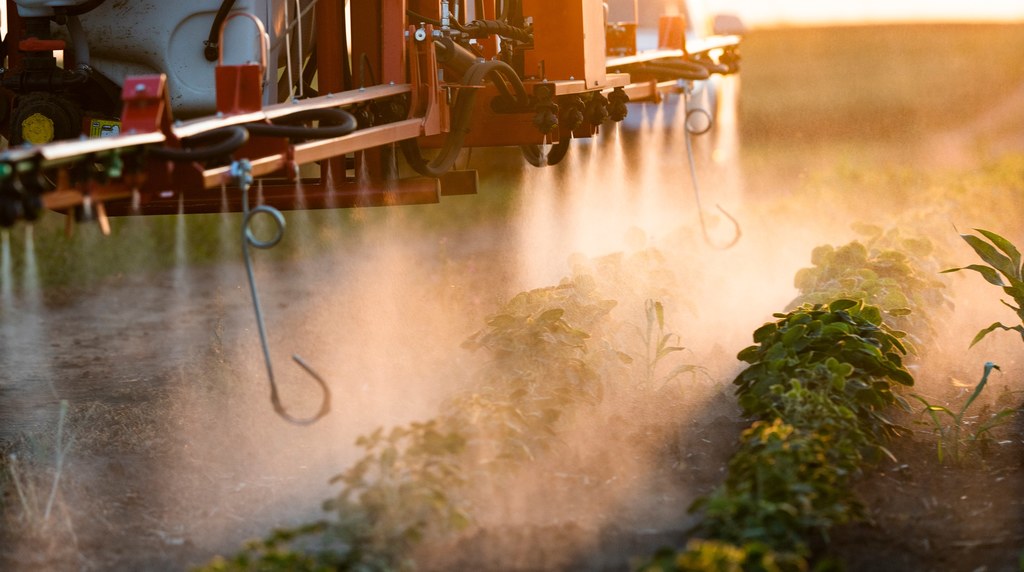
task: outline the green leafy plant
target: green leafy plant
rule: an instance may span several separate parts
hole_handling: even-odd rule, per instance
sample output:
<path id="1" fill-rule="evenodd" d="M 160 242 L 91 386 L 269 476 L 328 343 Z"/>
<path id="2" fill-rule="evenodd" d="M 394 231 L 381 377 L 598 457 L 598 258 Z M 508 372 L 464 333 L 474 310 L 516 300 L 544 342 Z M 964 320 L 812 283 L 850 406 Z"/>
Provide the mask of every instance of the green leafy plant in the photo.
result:
<path id="1" fill-rule="evenodd" d="M 426 536 L 464 528 L 470 521 L 466 507 L 459 494 L 465 480 L 460 458 L 467 442 L 462 432 L 436 419 L 394 428 L 387 432 L 381 428 L 356 440 L 366 453 L 357 463 L 330 481 L 344 485 L 338 494 L 324 503 L 324 510 L 334 513 L 335 517 L 294 528 L 276 530 L 265 539 L 249 542 L 242 551 L 229 558 L 218 557 L 199 570 L 206 572 L 277 571 L 317 572 L 331 570 L 357 570 L 362 572 L 412 570 L 411 551 Z"/>
<path id="2" fill-rule="evenodd" d="M 812 389 L 843 396 L 854 414 L 866 422 L 869 430 L 891 435 L 896 434 L 900 428 L 885 416 L 883 409 L 896 404 L 910 411 L 907 401 L 892 390 L 889 380 L 907 386 L 913 385 L 913 378 L 902 363 L 907 350 L 900 340 L 902 332 L 892 330 L 882 323 L 882 311 L 859 300 L 841 299 L 824 306 L 802 306 L 787 313 L 774 315 L 779 320 L 764 324 L 753 333 L 755 343 L 740 352 L 737 357 L 750 365 L 733 380 L 745 415 L 766 418 L 776 413 L 778 405 L 776 386 L 787 388 L 793 378 L 802 380 Z"/>
<path id="3" fill-rule="evenodd" d="M 74 436 L 67 436 L 65 429 L 69 406 L 68 400 L 60 400 L 55 440 L 53 446 L 54 462 L 52 470 L 52 476 L 38 477 L 35 471 L 27 470 L 26 464 L 15 452 L 8 453 L 0 467 L 5 468 L 9 477 L 21 511 L 20 516 L 21 524 L 34 533 L 42 533 L 49 530 L 55 520 L 53 517 L 62 478 L 64 474 L 67 455 L 75 441 Z"/>
<path id="4" fill-rule="evenodd" d="M 642 389 L 661 389 L 684 374 L 703 371 L 702 367 L 696 364 L 684 363 L 676 365 L 664 373 L 660 373 L 661 366 L 675 354 L 687 350 L 680 345 L 680 335 L 666 331 L 664 307 L 660 301 L 649 299 L 645 301 L 646 326 L 642 329 L 638 326 L 634 326 L 637 334 L 642 341 L 644 353 L 638 356 L 637 362 L 641 371 L 638 377 L 637 385 Z M 631 357 L 630 362 L 634 361 Z"/>
<path id="5" fill-rule="evenodd" d="M 896 329 L 907 332 L 918 340 L 929 341 L 935 334 L 932 314 L 941 308 L 951 308 L 952 304 L 945 292 L 945 284 L 933 277 L 941 267 L 935 256 L 933 244 L 927 238 L 907 236 L 896 228 L 885 230 L 874 225 L 860 224 L 853 227 L 863 238 L 839 247 L 828 245 L 817 246 L 812 252 L 811 259 L 813 266 L 799 270 L 793 282 L 801 294 L 791 303 L 790 308 L 805 304 L 826 304 L 834 300 L 846 298 L 861 300 L 880 309 L 888 322 Z"/>
<path id="6" fill-rule="evenodd" d="M 828 528 L 860 518 L 863 512 L 849 489 L 849 481 L 858 473 L 863 451 L 871 445 L 872 439 L 861 427 L 853 411 L 824 392 L 810 389 L 794 379 L 787 391 L 775 391 L 779 398 L 778 417 L 756 422 L 742 434 L 739 450 L 730 461 L 727 482 L 712 495 L 698 500 L 692 508 L 705 511 L 705 518 L 700 529 L 711 537 L 736 543 L 760 542 L 779 550 L 807 555 L 807 539 L 815 533 L 827 539 Z"/>
<path id="7" fill-rule="evenodd" d="M 396 427 L 385 433 L 381 428 L 355 442 L 366 451 L 364 457 L 348 470 L 332 478 L 330 482 L 344 484 L 339 494 L 324 504 L 324 510 L 336 512 L 351 545 L 373 561 L 381 563 L 385 568 L 402 567 L 401 558 L 429 533 L 464 528 L 469 522 L 469 518 L 457 495 L 465 480 L 459 456 L 466 447 L 466 437 L 460 429 L 442 420 L 412 423 L 406 427 Z"/>
<path id="8" fill-rule="evenodd" d="M 763 543 L 754 542 L 740 545 L 714 540 L 691 539 L 684 550 L 679 552 L 666 548 L 658 551 L 651 560 L 637 567 L 638 572 L 805 572 L 808 568 L 807 559 L 797 554 L 778 552 Z"/>
<path id="9" fill-rule="evenodd" d="M 944 273 L 966 270 L 976 271 L 989 283 L 1002 288 L 1005 293 L 1013 299 L 1016 305 L 1002 300 L 1003 304 L 1013 310 L 1022 323 L 1011 326 L 996 322 L 978 332 L 972 341 L 971 346 L 977 343 L 994 330 L 1018 331 L 1024 341 L 1024 270 L 1020 251 L 1008 240 L 993 232 L 981 229 L 973 229 L 981 234 L 984 238 L 969 234 L 959 234 L 986 264 L 976 264 L 944 270 Z"/>
<path id="10" fill-rule="evenodd" d="M 296 550 L 293 544 L 313 537 L 325 531 L 329 525 L 323 520 L 296 528 L 275 530 L 267 538 L 246 543 L 243 550 L 229 558 L 217 556 L 204 566 L 194 570 L 198 572 L 255 572 L 278 571 L 301 572 L 324 572 L 355 569 L 359 562 L 347 561 L 344 556 L 328 551 L 310 551 Z M 365 570 L 374 570 L 370 566 Z"/>
<path id="11" fill-rule="evenodd" d="M 634 328 L 641 335 L 624 335 L 632 325 L 611 316 L 619 303 L 605 292 L 619 290 L 619 283 L 637 275 L 665 276 L 661 255 L 652 249 L 629 256 L 612 256 L 576 265 L 573 275 L 558 285 L 518 293 L 485 321 L 485 325 L 462 344 L 481 358 L 481 366 L 464 388 L 445 401 L 437 418 L 386 431 L 382 428 L 357 440 L 365 455 L 331 481 L 343 489 L 323 506 L 332 517 L 309 526 L 277 531 L 231 558 L 212 561 L 207 570 L 402 570 L 412 568 L 412 552 L 421 539 L 455 530 L 472 521 L 471 503 L 487 495 L 465 486 L 483 479 L 514 478 L 516 471 L 559 444 L 563 427 L 581 410 L 600 406 L 610 385 L 620 390 L 643 385 L 663 386 L 697 365 L 677 366 L 668 371 L 669 358 L 682 350 L 678 336 L 667 331 L 663 304 L 651 298 L 633 299 L 643 288 L 625 291 L 628 308 L 643 307 L 647 329 Z M 643 381 L 612 384 L 608 379 L 618 377 Z M 645 371 L 636 377 L 629 366 L 642 363 Z"/>
<path id="12" fill-rule="evenodd" d="M 464 426 L 472 428 L 473 436 L 470 445 L 476 458 L 485 464 L 531 460 L 551 445 L 560 425 L 579 408 L 595 406 L 603 400 L 605 387 L 601 375 L 608 361 L 621 362 L 621 353 L 610 349 L 591 349 L 592 331 L 599 339 L 617 302 L 599 297 L 592 278 L 580 277 L 555 287 L 538 289 L 518 294 L 498 313 L 488 318 L 485 327 L 468 338 L 462 347 L 486 353 L 487 360 L 471 387 L 450 399 L 444 407 L 447 414 L 460 417 Z"/>
<path id="13" fill-rule="evenodd" d="M 990 438 L 993 430 L 1009 421 L 1011 416 L 1018 412 L 1017 408 L 1005 408 L 993 413 L 973 427 L 966 415 L 968 409 L 981 394 L 987 383 L 993 369 L 1000 370 L 999 366 L 991 362 L 986 362 L 983 375 L 971 394 L 958 411 L 954 411 L 945 406 L 933 404 L 920 395 L 910 395 L 925 405 L 922 413 L 928 413 L 935 433 L 938 437 L 937 444 L 937 457 L 940 462 L 944 462 L 946 457 L 945 452 L 949 448 L 953 462 L 958 463 L 964 459 L 963 444 L 986 443 Z M 944 423 L 939 414 L 945 415 L 948 419 L 948 423 Z"/>
<path id="14" fill-rule="evenodd" d="M 741 435 L 739 450 L 730 460 L 726 482 L 712 493 L 696 500 L 689 510 L 703 512 L 704 519 L 695 530 L 699 537 L 719 544 L 692 544 L 681 553 L 659 553 L 643 570 L 688 570 L 703 565 L 712 570 L 806 570 L 812 556 L 811 539 L 817 537 L 827 544 L 831 527 L 863 518 L 863 509 L 851 491 L 851 480 L 859 474 L 865 451 L 888 453 L 881 442 L 901 429 L 884 415 L 885 408 L 898 405 L 910 408 L 892 386 L 913 385 L 914 380 L 901 361 L 906 351 L 898 333 L 882 322 L 882 310 L 859 299 L 838 299 L 827 304 L 803 305 L 758 328 L 753 335 L 755 344 L 742 350 L 737 357 L 750 365 L 734 379 L 743 412 L 758 419 Z M 758 546 L 782 559 L 750 559 L 746 547 Z"/>

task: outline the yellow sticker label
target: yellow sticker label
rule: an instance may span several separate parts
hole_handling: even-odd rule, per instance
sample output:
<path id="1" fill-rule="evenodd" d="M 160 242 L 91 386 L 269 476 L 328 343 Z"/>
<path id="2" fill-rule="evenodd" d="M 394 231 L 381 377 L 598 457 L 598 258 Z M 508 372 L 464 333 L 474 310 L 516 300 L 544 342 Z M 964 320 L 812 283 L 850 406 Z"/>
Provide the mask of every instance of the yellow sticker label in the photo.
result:
<path id="1" fill-rule="evenodd" d="M 92 119 L 90 122 L 90 129 L 89 136 L 92 138 L 99 138 L 116 136 L 120 133 L 121 125 L 120 121 L 97 119 Z"/>
<path id="2" fill-rule="evenodd" d="M 50 118 L 40 113 L 35 113 L 22 121 L 21 127 L 22 131 L 22 139 L 27 142 L 34 144 L 42 144 L 50 142 L 54 139 L 54 123 Z"/>

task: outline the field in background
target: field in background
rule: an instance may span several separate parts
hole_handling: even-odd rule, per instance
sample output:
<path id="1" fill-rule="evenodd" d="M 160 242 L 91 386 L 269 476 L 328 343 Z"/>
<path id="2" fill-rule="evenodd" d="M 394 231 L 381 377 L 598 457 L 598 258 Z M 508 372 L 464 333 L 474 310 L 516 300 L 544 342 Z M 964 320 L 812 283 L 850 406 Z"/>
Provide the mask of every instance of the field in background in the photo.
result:
<path id="1" fill-rule="evenodd" d="M 988 111 L 991 107 L 1020 89 L 1024 83 L 1024 25 L 894 25 L 873 27 L 797 28 L 754 31 L 744 39 L 740 123 L 744 144 L 789 146 L 796 142 L 830 142 L 839 139 L 856 139 L 874 144 L 897 141 L 908 144 L 937 131 L 954 129 Z M 1017 116 L 1019 128 L 1024 111 Z"/>

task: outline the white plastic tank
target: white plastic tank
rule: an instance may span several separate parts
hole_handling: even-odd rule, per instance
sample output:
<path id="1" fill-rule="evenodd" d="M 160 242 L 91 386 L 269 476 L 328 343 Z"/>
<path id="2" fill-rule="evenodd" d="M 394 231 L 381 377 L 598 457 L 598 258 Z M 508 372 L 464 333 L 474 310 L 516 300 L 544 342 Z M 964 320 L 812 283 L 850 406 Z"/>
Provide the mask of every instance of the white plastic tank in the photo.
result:
<path id="1" fill-rule="evenodd" d="M 15 0 L 18 10 L 19 15 L 23 17 L 37 17 L 50 16 L 54 15 L 53 7 L 72 7 L 81 5 L 86 3 L 90 0 Z"/>
<path id="2" fill-rule="evenodd" d="M 224 0 L 108 0 L 78 17 L 88 45 L 89 66 L 120 85 L 128 75 L 166 74 L 175 118 L 211 114 L 215 109 L 214 73 L 216 62 L 207 61 L 204 52 L 215 17 Z M 277 102 L 277 63 L 283 56 L 284 42 L 279 41 L 286 31 L 285 14 L 294 22 L 298 12 L 309 4 L 309 0 L 235 0 L 231 13 L 242 11 L 252 13 L 265 24 L 271 49 L 268 59 L 272 64 L 264 80 L 264 103 Z M 261 61 L 260 44 L 254 24 L 249 18 L 238 17 L 229 19 L 223 31 L 224 64 L 235 64 Z M 52 15 L 54 8 L 83 5 L 89 0 L 15 0 L 22 17 Z"/>

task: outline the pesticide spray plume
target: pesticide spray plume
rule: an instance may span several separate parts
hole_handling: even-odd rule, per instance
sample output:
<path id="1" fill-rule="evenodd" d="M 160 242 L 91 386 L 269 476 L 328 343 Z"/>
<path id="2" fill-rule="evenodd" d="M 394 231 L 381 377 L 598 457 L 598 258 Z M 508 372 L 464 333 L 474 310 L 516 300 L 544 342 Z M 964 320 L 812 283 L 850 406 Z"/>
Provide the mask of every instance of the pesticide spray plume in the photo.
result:
<path id="1" fill-rule="evenodd" d="M 445 228 L 426 209 L 460 208 L 477 198 L 446 197 L 447 206 L 290 213 L 283 255 L 259 254 L 254 273 L 263 290 L 270 344 L 280 373 L 282 400 L 299 415 L 316 410 L 319 395 L 287 359 L 298 352 L 323 374 L 336 396 L 332 414 L 313 427 L 293 428 L 272 413 L 242 263 L 207 265 L 189 259 L 206 237 L 217 237 L 220 252 L 238 251 L 239 216 L 211 215 L 217 231 L 196 237 L 187 221 L 115 222 L 113 234 L 163 232 L 175 266 L 159 275 L 118 277 L 54 309 L 16 290 L 18 272 L 38 272 L 37 262 L 16 264 L 17 239 L 4 232 L 0 264 L 3 345 L 0 354 L 25 379 L 55 379 L 52 398 L 73 396 L 69 425 L 85 455 L 71 458 L 62 502 L 84 544 L 106 537 L 133 543 L 132 527 L 156 536 L 179 568 L 235 551 L 243 540 L 325 517 L 319 502 L 338 494 L 330 479 L 361 459 L 357 436 L 448 414 L 451 398 L 472 391 L 493 356 L 459 347 L 518 294 L 619 268 L 619 281 L 599 294 L 618 303 L 608 311 L 622 339 L 637 345 L 647 327 L 676 336 L 675 362 L 700 366 L 669 383 L 638 389 L 632 376 L 642 371 L 642 351 L 604 374 L 605 398 L 564 412 L 551 447 L 513 471 L 472 482 L 463 492 L 475 509 L 473 526 L 456 535 L 427 543 L 417 553 L 425 569 L 464 569 L 489 563 L 519 563 L 526 568 L 592 569 L 635 549 L 624 538 L 632 532 L 641 551 L 672 542 L 695 521 L 684 509 L 719 474 L 742 423 L 729 384 L 742 367 L 735 354 L 751 343 L 751 333 L 798 296 L 793 275 L 810 264 L 814 246 L 864 240 L 852 223 L 864 222 L 931 239 L 942 267 L 970 265 L 975 257 L 952 229 L 988 228 L 1024 245 L 1024 233 L 1013 196 L 989 181 L 917 181 L 846 173 L 772 179 L 777 173 L 749 172 L 741 161 L 735 118 L 722 118 L 712 133 L 694 138 L 695 164 L 708 204 L 722 204 L 743 226 L 743 240 L 724 252 L 705 243 L 690 187 L 682 100 L 656 106 L 633 106 L 626 125 L 603 128 L 597 141 L 575 140 L 566 160 L 554 167 L 528 170 L 516 189 L 512 218 Z M 920 358 L 915 392 L 939 396 L 958 391 L 945 372 L 972 383 L 986 360 L 1003 366 L 994 385 L 1019 379 L 1019 337 L 1000 331 L 968 350 L 974 332 L 996 320 L 1010 321 L 997 289 L 974 275 L 943 275 L 954 309 L 935 308 L 938 351 Z M 706 222 L 713 236 L 728 236 L 729 220 L 709 209 Z M 80 516 L 116 506 L 126 523 L 105 523 Z M 53 364 L 40 370 L 20 359 L 21 342 L 45 348 L 24 353 Z M 130 500 L 108 482 L 110 464 L 130 483 Z M 128 562 L 124 567 L 171 566 L 147 556 Z M 84 324 L 69 340 L 53 347 L 67 324 Z M 145 308 L 131 324 L 122 319 L 126 307 Z M 124 447 L 116 459 L 102 449 L 105 442 Z M 602 349 L 596 334 L 585 342 L 589 353 Z M 17 325 L 47 317 L 35 331 Z M 18 307 L 32 309 L 16 320 L 7 312 Z M 105 405 L 75 409 L 78 402 L 101 401 Z M 758 193 L 746 180 L 758 176 Z M 27 273 L 26 288 L 40 279 Z M 90 391 L 114 396 L 98 401 Z"/>

